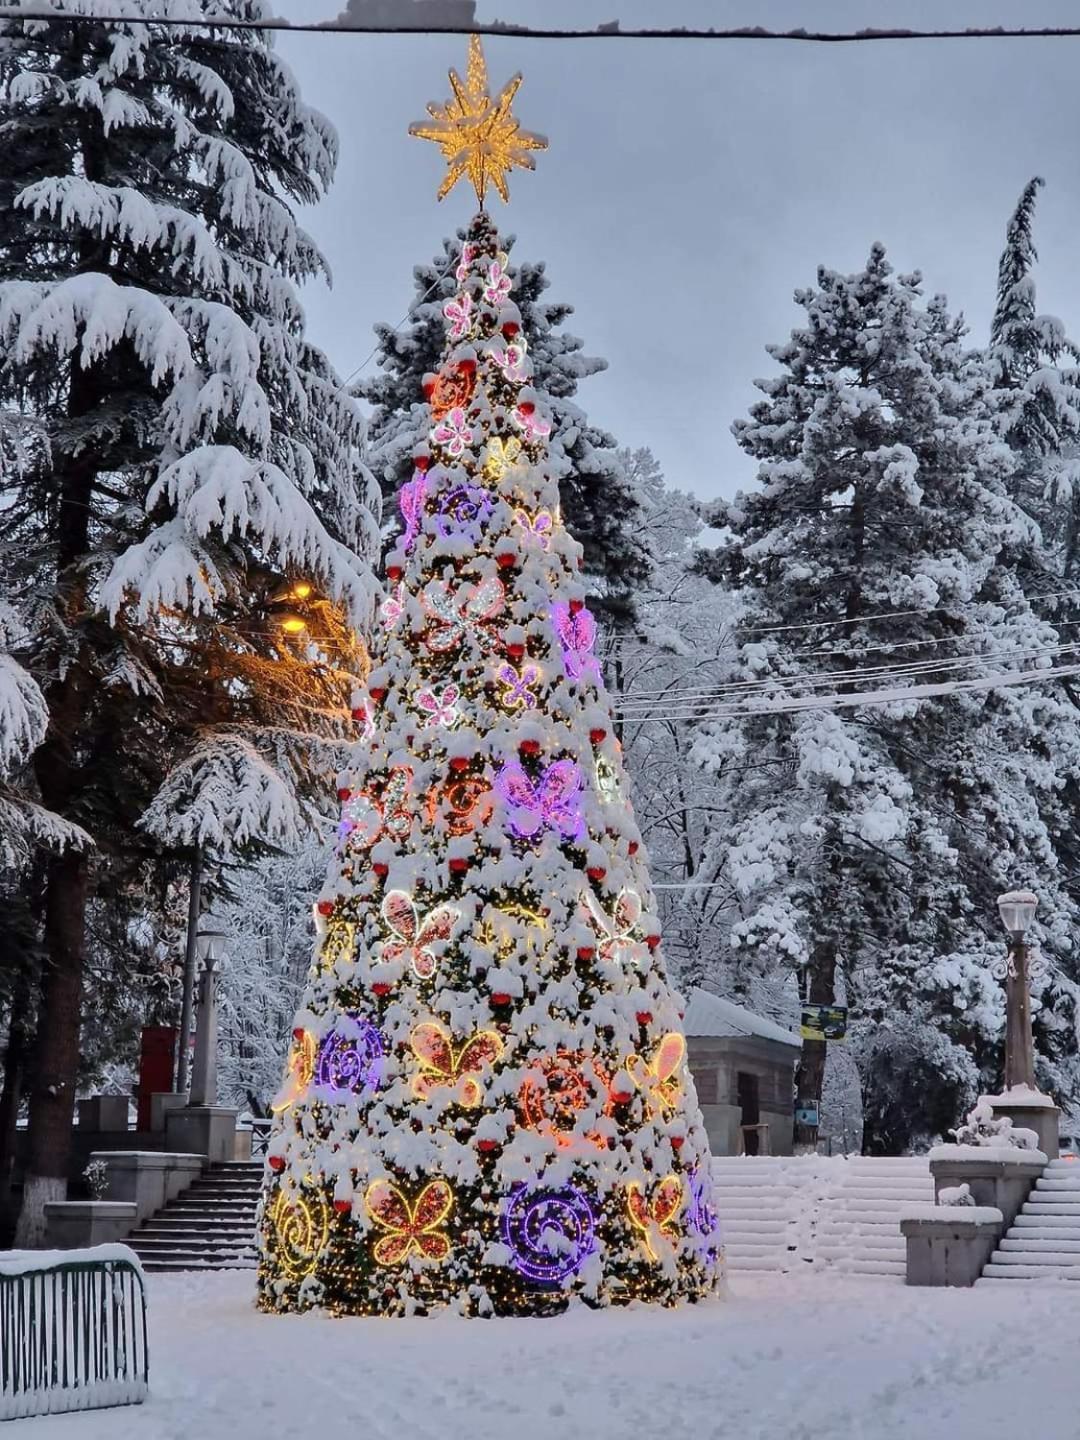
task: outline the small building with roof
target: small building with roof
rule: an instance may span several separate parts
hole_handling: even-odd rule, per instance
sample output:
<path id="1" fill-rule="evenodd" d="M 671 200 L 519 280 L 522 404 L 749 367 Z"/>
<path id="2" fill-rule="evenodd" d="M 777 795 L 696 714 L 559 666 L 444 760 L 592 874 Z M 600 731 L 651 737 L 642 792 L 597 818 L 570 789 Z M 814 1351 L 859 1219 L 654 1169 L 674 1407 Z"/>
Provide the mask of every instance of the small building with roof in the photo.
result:
<path id="1" fill-rule="evenodd" d="M 802 1044 L 799 1035 L 768 1019 L 702 988 L 688 990 L 684 1026 L 688 1058 L 713 1155 L 756 1154 L 789 1155 L 793 1149 L 794 1113 L 794 1075 Z"/>

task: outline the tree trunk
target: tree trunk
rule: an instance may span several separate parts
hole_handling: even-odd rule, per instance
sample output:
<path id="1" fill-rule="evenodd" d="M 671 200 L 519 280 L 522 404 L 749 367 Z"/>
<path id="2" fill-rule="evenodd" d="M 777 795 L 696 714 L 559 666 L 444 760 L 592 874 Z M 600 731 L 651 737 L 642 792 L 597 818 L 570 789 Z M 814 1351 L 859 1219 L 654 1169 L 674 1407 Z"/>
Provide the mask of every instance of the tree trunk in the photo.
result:
<path id="1" fill-rule="evenodd" d="M 88 861 L 81 852 L 70 851 L 50 861 L 45 926 L 47 960 L 43 981 L 29 1113 L 30 1141 L 22 1208 L 15 1242 L 23 1249 L 42 1245 L 45 1239 L 45 1203 L 65 1199 L 78 1068 L 86 907 L 88 895 Z"/>
<path id="2" fill-rule="evenodd" d="M 4 1060 L 4 1080 L 0 1095 L 0 1230 L 5 1230 L 11 1218 L 11 1189 L 14 1166 L 18 1115 L 22 1092 L 23 1077 L 31 1031 L 30 1010 L 33 986 L 30 964 L 25 960 L 17 972 L 12 992 L 10 1025 Z"/>

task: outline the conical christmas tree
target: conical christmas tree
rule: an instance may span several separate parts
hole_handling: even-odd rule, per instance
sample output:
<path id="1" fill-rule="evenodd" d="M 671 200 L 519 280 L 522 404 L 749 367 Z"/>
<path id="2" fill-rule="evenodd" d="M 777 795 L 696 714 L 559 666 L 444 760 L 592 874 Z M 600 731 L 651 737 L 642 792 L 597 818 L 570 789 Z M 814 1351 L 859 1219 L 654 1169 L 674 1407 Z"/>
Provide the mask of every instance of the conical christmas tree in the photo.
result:
<path id="1" fill-rule="evenodd" d="M 446 304 L 447 341 L 442 368 L 424 384 L 432 428 L 401 499 L 406 531 L 388 561 L 382 637 L 356 716 L 363 732 L 343 787 L 339 854 L 318 907 L 320 935 L 277 1112 L 261 1216 L 260 1302 L 266 1309 L 402 1315 L 449 1304 L 468 1314 L 546 1314 L 578 1295 L 592 1305 L 703 1298 L 719 1287 L 723 1260 L 710 1193 L 708 1145 L 685 1059 L 678 1000 L 665 974 L 645 858 L 625 790 L 622 764 L 578 571 L 581 549 L 560 524 L 558 487 L 548 468 L 544 397 L 534 391 L 506 262 L 493 221 L 482 211 L 471 224 L 458 269 L 459 293 Z M 476 101 L 487 88 L 476 41 L 463 95 Z"/>

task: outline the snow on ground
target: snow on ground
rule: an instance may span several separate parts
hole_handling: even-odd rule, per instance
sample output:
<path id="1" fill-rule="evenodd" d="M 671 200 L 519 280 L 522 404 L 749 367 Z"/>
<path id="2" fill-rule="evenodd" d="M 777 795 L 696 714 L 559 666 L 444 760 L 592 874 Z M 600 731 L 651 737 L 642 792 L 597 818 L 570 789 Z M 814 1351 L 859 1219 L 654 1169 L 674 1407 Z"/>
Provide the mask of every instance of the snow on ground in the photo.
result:
<path id="1" fill-rule="evenodd" d="M 1074 1440 L 1080 1432 L 1080 1377 L 1075 1354 L 1080 1324 L 1080 1283 L 1036 1288 L 1013 1284 L 969 1291 L 910 1290 L 894 1280 L 857 1280 L 827 1275 L 735 1275 L 728 1301 L 670 1312 L 647 1309 L 598 1313 L 583 1309 L 546 1321 L 463 1321 L 451 1316 L 398 1321 L 259 1316 L 251 1307 L 252 1274 L 150 1276 L 152 1400 L 143 1407 L 15 1422 L 4 1438 L 25 1430 L 28 1440 L 236 1440 L 276 1434 L 295 1440 L 341 1435 L 371 1440 L 627 1440 L 675 1431 L 703 1440 L 1011 1440 L 1035 1432 L 1041 1440 Z"/>

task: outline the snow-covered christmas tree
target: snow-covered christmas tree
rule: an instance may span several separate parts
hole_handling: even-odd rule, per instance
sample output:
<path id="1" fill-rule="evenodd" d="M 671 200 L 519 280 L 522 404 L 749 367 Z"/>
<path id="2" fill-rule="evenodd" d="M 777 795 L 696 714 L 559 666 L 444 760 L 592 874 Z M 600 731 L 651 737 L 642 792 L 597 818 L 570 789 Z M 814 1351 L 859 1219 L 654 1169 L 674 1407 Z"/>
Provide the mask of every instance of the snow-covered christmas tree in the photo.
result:
<path id="1" fill-rule="evenodd" d="M 403 1314 L 449 1304 L 468 1314 L 543 1314 L 562 1308 L 575 1293 L 595 1306 L 642 1299 L 667 1304 L 712 1294 L 721 1279 L 720 1237 L 710 1201 L 708 1145 L 686 1063 L 679 1007 L 664 970 L 645 857 L 624 789 L 622 762 L 595 652 L 596 623 L 584 603 L 580 547 L 563 528 L 547 445 L 548 407 L 535 388 L 497 229 L 483 210 L 470 225 L 448 304 L 443 365 L 424 385 L 432 423 L 401 501 L 406 529 L 388 560 L 383 639 L 356 714 L 365 732 L 343 784 L 339 853 L 317 907 L 321 932 L 276 1113 L 261 1220 L 260 1303 L 267 1309 Z M 452 76 L 455 98 L 418 132 L 441 140 L 454 177 L 467 172 L 482 202 L 489 181 L 505 196 L 505 171 L 544 143 L 521 133 L 510 109 L 519 79 L 491 101 L 479 41 L 473 39 L 467 81 Z"/>

